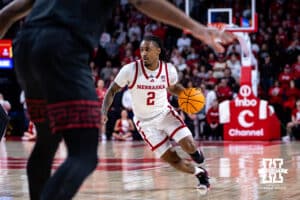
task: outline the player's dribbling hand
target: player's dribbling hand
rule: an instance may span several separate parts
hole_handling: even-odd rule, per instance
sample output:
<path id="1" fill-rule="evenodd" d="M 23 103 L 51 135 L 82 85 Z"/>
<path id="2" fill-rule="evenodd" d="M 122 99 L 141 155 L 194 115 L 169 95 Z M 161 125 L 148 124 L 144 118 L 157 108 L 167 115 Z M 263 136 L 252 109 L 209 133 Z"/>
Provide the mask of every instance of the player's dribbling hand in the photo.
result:
<path id="1" fill-rule="evenodd" d="M 212 48 L 218 53 L 222 53 L 226 50 L 225 49 L 222 45 L 226 45 L 234 42 L 235 39 L 236 41 L 236 37 L 232 34 L 227 32 L 223 32 L 216 29 L 206 27 L 202 27 L 199 31 L 194 31 L 190 33 L 196 38 L 199 39 L 206 44 Z"/>

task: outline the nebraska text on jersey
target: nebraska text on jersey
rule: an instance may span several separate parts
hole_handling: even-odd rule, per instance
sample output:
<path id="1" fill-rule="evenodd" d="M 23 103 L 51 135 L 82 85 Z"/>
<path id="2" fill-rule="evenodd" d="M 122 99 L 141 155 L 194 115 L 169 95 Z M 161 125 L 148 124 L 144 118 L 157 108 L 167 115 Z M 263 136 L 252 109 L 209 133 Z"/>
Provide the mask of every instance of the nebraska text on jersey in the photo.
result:
<path id="1" fill-rule="evenodd" d="M 161 89 L 165 89 L 166 88 L 165 85 L 137 85 L 137 89 L 145 89 L 152 90 Z"/>
<path id="2" fill-rule="evenodd" d="M 154 117 L 169 109 L 168 108 L 169 104 L 167 94 L 167 88 L 175 84 L 178 79 L 178 75 L 176 69 L 172 64 L 161 61 L 158 62 L 158 68 L 154 70 L 150 70 L 145 67 L 142 60 L 138 60 L 122 67 L 115 79 L 115 83 L 116 83 L 121 87 L 128 85 L 128 89 L 130 94 L 132 98 L 132 109 L 136 118 L 141 120 L 142 119 L 149 119 Z"/>

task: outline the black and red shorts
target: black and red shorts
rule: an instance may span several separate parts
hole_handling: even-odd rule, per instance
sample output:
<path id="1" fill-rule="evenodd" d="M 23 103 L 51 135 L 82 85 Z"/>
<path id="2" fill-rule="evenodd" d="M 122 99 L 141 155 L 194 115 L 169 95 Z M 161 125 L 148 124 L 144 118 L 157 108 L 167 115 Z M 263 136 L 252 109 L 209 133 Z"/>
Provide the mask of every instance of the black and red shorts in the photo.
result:
<path id="1" fill-rule="evenodd" d="M 31 120 L 36 123 L 40 123 L 49 120 L 52 131 L 55 132 L 76 128 L 98 128 L 100 121 L 100 104 L 97 97 L 90 67 L 89 68 L 90 53 L 89 49 L 85 46 L 68 30 L 64 28 L 47 26 L 48 27 L 31 28 L 27 28 L 19 33 L 14 43 L 14 48 L 15 66 L 18 80 L 21 86 L 25 91 L 27 105 Z"/>

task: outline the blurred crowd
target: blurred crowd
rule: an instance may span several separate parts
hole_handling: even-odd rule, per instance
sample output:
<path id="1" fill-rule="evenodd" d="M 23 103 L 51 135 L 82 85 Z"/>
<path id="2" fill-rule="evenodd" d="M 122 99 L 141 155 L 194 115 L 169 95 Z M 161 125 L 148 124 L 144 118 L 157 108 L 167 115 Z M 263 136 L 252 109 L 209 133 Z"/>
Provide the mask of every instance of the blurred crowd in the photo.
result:
<path id="1" fill-rule="evenodd" d="M 95 83 L 99 88 L 99 80 L 104 91 L 122 66 L 139 58 L 139 43 L 144 35 L 152 34 L 160 37 L 164 43 L 169 59 L 178 69 L 181 83 L 186 87 L 200 87 L 206 96 L 207 101 L 205 109 L 196 115 L 183 115 L 186 122 L 193 131 L 196 139 L 222 139 L 222 128 L 218 121 L 218 103 L 225 100 L 234 98 L 238 91 L 241 66 L 240 58 L 241 48 L 238 42 L 228 46 L 225 54 L 215 54 L 209 47 L 194 39 L 183 31 L 158 23 L 139 13 L 124 1 L 116 10 L 110 25 L 102 35 L 99 41 L 99 46 L 95 51 L 95 56 L 91 62 Z M 258 97 L 268 100 L 273 107 L 283 126 L 283 136 L 286 131 L 285 126 L 292 120 L 292 116 L 296 107 L 296 102 L 300 97 L 300 46 L 299 42 L 300 20 L 299 14 L 300 6 L 296 1 L 257 1 L 257 9 L 259 20 L 259 28 L 257 33 L 251 33 L 252 49 L 258 68 Z M 123 107 L 130 111 L 130 106 L 122 105 L 122 95 L 120 95 L 119 102 L 116 102 L 112 109 L 118 114 Z M 215 6 L 223 7 L 230 1 L 210 1 Z M 201 20 L 205 17 L 199 13 L 192 13 L 193 17 Z M 183 1 L 172 1 L 179 7 L 183 8 Z M 170 97 L 170 101 L 176 106 L 176 97 Z M 209 6 L 207 1 L 203 1 L 198 6 Z"/>
<path id="2" fill-rule="evenodd" d="M 222 140 L 222 127 L 219 123 L 218 116 L 218 105 L 221 101 L 234 98 L 238 91 L 240 78 L 241 64 L 240 60 L 241 48 L 238 42 L 228 46 L 224 54 L 215 54 L 210 48 L 181 30 L 156 22 L 142 14 L 128 4 L 127 0 L 121 0 L 105 30 L 99 39 L 99 45 L 95 49 L 90 64 L 95 82 L 95 87 L 100 101 L 103 101 L 106 90 L 122 66 L 140 58 L 139 45 L 144 35 L 152 34 L 160 37 L 163 42 L 170 62 L 174 64 L 178 70 L 181 83 L 186 87 L 199 87 L 206 96 L 207 102 L 205 107 L 200 113 L 193 115 L 182 113 L 182 116 L 194 135 L 195 139 Z M 300 35 L 300 5 L 298 0 L 262 0 L 256 1 L 259 24 L 259 30 L 255 33 L 251 33 L 252 49 L 257 65 L 258 73 L 258 89 L 257 94 L 259 98 L 268 100 L 273 107 L 282 124 L 282 135 L 292 131 L 292 128 L 286 129 L 287 124 L 293 121 L 293 117 L 300 121 L 300 103 L 297 111 L 296 101 L 300 98 Z M 118 119 L 122 119 L 121 112 L 126 110 L 126 118 L 132 118 L 130 97 L 126 88 L 122 92 L 118 93 L 110 110 L 108 123 L 101 128 L 102 138 L 109 140 L 113 138 L 118 139 L 116 125 Z M 221 1 L 207 1 L 203 0 L 194 5 L 191 15 L 198 20 L 205 20 L 206 12 L 204 8 L 215 7 L 227 7 L 231 0 Z M 138 133 L 130 127 L 126 133 L 130 132 L 130 137 L 135 140 L 140 139 Z M 185 1 L 179 0 L 171 0 L 175 5 L 183 9 Z M 176 97 L 170 96 L 170 102 L 178 108 Z"/>

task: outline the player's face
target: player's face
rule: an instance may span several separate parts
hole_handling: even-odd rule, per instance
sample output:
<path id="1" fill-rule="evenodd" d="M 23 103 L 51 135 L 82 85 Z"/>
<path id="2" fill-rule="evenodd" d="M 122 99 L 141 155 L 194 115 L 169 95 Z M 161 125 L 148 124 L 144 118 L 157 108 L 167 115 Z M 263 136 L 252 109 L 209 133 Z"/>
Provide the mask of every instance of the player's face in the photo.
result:
<path id="1" fill-rule="evenodd" d="M 159 55 L 161 50 L 160 49 L 155 43 L 156 42 L 148 41 L 143 40 L 140 46 L 140 50 L 141 56 L 143 62 L 146 67 L 150 67 L 156 65 L 157 61 L 158 63 Z"/>

